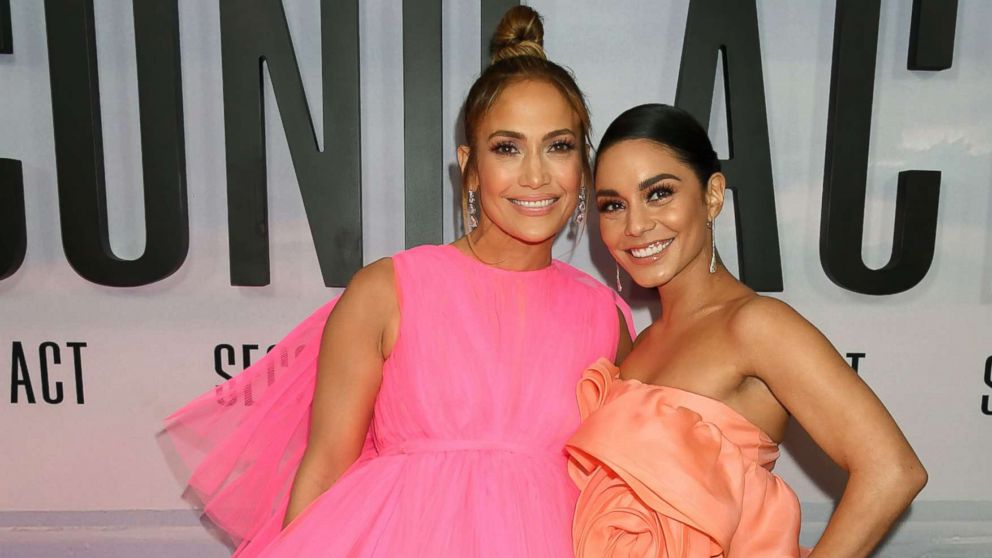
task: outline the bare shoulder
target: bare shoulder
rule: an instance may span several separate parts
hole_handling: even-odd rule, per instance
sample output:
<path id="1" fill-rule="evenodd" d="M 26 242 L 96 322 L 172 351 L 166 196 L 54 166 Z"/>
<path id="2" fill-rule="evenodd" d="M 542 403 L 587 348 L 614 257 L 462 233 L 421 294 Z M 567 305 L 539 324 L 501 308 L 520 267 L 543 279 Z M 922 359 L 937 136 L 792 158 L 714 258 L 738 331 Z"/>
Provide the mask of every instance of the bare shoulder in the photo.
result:
<path id="1" fill-rule="evenodd" d="M 788 304 L 775 298 L 758 295 L 754 295 L 745 300 L 730 314 L 728 328 L 732 339 L 745 354 L 753 354 L 771 349 L 779 351 L 785 348 L 798 349 L 805 346 L 829 344 L 819 330 Z"/>
<path id="2" fill-rule="evenodd" d="M 380 306 L 384 303 L 389 304 L 395 304 L 395 284 L 393 263 L 391 258 L 383 258 L 365 266 L 356 272 L 349 282 L 345 292 L 342 297 L 342 301 L 359 299 L 366 303 Z"/>
<path id="3" fill-rule="evenodd" d="M 338 352 L 365 345 L 366 341 L 374 347 L 378 353 L 384 357 L 389 355 L 398 330 L 399 316 L 399 307 L 391 258 L 383 258 L 364 267 L 355 273 L 325 324 L 325 340 L 346 342 L 348 348 L 338 347 Z"/>
<path id="4" fill-rule="evenodd" d="M 372 316 L 387 317 L 398 307 L 396 293 L 393 264 L 391 258 L 382 258 L 363 267 L 353 275 L 334 312 L 340 314 L 344 313 L 351 314 L 357 311 L 365 315 Z"/>
<path id="5" fill-rule="evenodd" d="M 787 303 L 775 298 L 759 295 L 754 295 L 744 300 L 730 313 L 729 320 L 730 329 L 735 338 L 742 339 L 752 338 L 756 335 L 771 334 L 778 334 L 786 330 L 812 328 L 812 325 Z"/>
<path id="6" fill-rule="evenodd" d="M 822 371 L 825 366 L 834 364 L 839 358 L 835 348 L 821 332 L 788 304 L 775 298 L 756 295 L 736 309 L 730 320 L 729 328 L 731 338 L 749 366 L 758 376 L 767 381 L 780 373 L 794 376 L 809 372 Z"/>
<path id="7" fill-rule="evenodd" d="M 348 285 L 348 289 L 364 290 L 381 288 L 394 286 L 394 271 L 392 259 L 387 257 L 375 261 L 367 265 L 354 274 Z"/>

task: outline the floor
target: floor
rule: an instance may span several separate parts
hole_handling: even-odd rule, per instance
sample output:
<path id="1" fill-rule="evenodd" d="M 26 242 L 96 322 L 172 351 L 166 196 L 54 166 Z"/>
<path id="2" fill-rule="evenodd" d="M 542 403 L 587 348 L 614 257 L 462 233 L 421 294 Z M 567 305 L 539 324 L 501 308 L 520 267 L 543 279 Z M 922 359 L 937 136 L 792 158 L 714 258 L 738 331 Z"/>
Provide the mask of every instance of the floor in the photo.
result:
<path id="1" fill-rule="evenodd" d="M 0 558 L 118 558 L 139 556 L 143 558 L 224 558 L 230 555 L 227 547 L 216 540 L 200 525 L 195 515 L 187 511 L 112 511 L 108 512 L 0 512 Z M 954 506 L 944 502 L 944 507 L 924 506 L 922 510 L 916 510 L 874 556 L 889 558 L 988 558 L 992 555 L 992 503 L 969 507 Z M 803 543 L 812 544 L 822 531 L 830 509 L 823 505 L 804 506 Z"/>

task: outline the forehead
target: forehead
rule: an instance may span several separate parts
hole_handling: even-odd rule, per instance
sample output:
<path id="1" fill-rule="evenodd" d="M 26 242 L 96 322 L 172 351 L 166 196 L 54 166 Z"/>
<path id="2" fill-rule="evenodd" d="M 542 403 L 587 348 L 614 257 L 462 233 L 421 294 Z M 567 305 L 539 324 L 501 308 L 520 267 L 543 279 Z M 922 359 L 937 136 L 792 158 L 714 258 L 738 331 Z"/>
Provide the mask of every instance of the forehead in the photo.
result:
<path id="1" fill-rule="evenodd" d="M 487 134 L 492 130 L 510 130 L 523 132 L 530 130 L 542 133 L 553 129 L 570 128 L 578 134 L 578 116 L 562 93 L 553 85 L 544 81 L 534 80 L 513 82 L 504 88 L 482 120 L 480 129 Z"/>
<path id="2" fill-rule="evenodd" d="M 671 149 L 661 144 L 645 139 L 632 139 L 619 142 L 611 146 L 599 156 L 595 173 L 597 187 L 614 187 L 635 185 L 643 179 L 663 173 L 673 174 L 683 180 L 692 180 L 696 178 L 687 164 L 681 161 Z"/>

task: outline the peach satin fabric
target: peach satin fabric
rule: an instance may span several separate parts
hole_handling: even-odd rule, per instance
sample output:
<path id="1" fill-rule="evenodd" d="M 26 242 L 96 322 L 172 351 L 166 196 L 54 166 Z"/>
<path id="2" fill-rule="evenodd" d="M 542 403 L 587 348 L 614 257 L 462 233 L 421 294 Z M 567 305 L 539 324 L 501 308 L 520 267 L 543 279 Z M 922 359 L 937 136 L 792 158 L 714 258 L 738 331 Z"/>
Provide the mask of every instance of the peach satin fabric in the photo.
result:
<path id="1" fill-rule="evenodd" d="M 576 558 L 625 557 L 693 558 L 710 557 L 737 558 L 797 558 L 808 553 L 799 547 L 800 507 L 795 494 L 780 478 L 770 472 L 779 454 L 778 445 L 749 421 L 720 401 L 674 388 L 649 385 L 619 378 L 619 368 L 602 358 L 584 373 L 577 389 L 583 424 L 567 443 L 571 476 L 581 490 L 573 527 L 573 541 Z"/>

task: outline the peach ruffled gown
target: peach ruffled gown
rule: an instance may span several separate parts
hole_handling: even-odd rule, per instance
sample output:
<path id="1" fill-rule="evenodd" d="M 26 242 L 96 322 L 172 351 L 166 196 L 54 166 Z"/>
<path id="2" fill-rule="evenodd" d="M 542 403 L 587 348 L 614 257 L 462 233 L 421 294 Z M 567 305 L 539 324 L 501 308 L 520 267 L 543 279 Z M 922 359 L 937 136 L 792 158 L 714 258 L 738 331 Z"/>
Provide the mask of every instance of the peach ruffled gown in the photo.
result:
<path id="1" fill-rule="evenodd" d="M 165 433 L 191 472 L 188 489 L 202 504 L 205 515 L 231 538 L 239 558 L 409 557 L 552 558 L 572 556 L 570 526 L 578 491 L 568 477 L 564 443 L 581 422 L 573 391 L 587 362 L 616 353 L 618 331 L 617 302 L 612 291 L 576 269 L 557 261 L 540 271 L 514 272 L 487 266 L 449 246 L 421 246 L 393 256 L 401 318 L 398 339 L 383 369 L 383 377 L 365 447 L 359 460 L 285 530 L 281 530 L 291 484 L 306 444 L 321 332 L 334 300 L 305 320 L 260 361 L 225 384 L 193 401 L 168 419 Z"/>
<path id="2" fill-rule="evenodd" d="M 581 490 L 573 526 L 573 541 L 576 558 L 797 558 L 809 552 L 799 547 L 800 507 L 794 492 L 771 470 L 779 454 L 778 445 L 753 424 L 722 402 L 682 390 L 619 379 L 619 369 L 603 358 L 586 371 L 577 389 L 583 424 L 567 443 L 571 476 Z"/>

